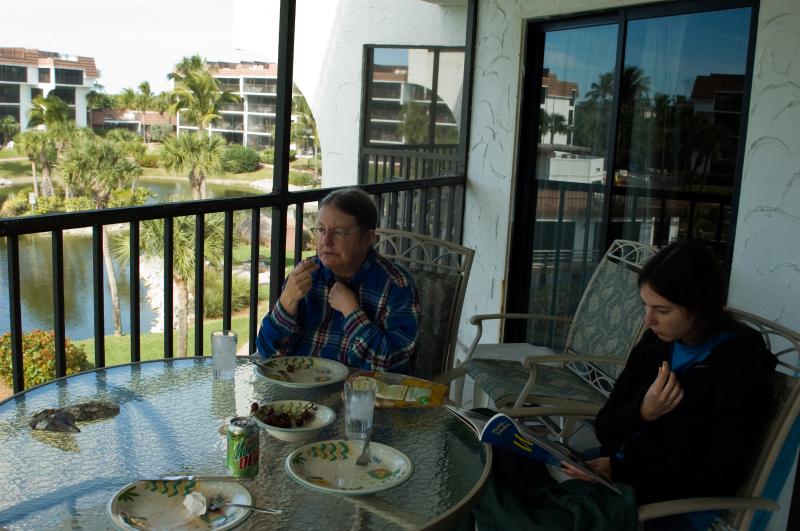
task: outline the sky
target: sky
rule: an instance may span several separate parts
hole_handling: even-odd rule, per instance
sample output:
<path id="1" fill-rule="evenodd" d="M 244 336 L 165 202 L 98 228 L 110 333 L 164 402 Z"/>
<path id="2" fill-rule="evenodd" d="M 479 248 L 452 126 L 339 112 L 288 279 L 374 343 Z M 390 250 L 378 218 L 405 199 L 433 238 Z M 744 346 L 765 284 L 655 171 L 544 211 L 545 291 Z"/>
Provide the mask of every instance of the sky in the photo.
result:
<path id="1" fill-rule="evenodd" d="M 750 8 L 740 8 L 708 13 L 699 13 L 662 18 L 631 21 L 628 26 L 625 64 L 639 66 L 651 79 L 651 96 L 657 93 L 689 96 L 696 76 L 711 74 L 744 74 L 748 39 Z M 548 32 L 546 39 L 544 66 L 549 68 L 561 80 L 578 82 L 580 98 L 584 96 L 601 74 L 612 70 L 616 61 L 617 25 L 606 25 L 578 29 Z"/>
<path id="2" fill-rule="evenodd" d="M 263 21 L 263 7 L 254 13 L 254 0 L 3 0 L 0 16 L 0 47 L 24 47 L 69 54 L 93 57 L 101 75 L 99 81 L 108 93 L 116 93 L 127 87 L 135 88 L 143 81 L 149 81 L 154 92 L 171 89 L 171 82 L 165 77 L 182 57 L 197 53 L 210 60 L 241 61 L 272 61 L 276 59 L 275 47 L 265 41 L 258 51 L 237 49 L 244 41 L 238 37 L 243 19 L 257 25 L 264 34 L 277 35 L 277 22 Z M 261 4 L 273 2 L 277 5 L 277 0 L 261 0 Z"/>

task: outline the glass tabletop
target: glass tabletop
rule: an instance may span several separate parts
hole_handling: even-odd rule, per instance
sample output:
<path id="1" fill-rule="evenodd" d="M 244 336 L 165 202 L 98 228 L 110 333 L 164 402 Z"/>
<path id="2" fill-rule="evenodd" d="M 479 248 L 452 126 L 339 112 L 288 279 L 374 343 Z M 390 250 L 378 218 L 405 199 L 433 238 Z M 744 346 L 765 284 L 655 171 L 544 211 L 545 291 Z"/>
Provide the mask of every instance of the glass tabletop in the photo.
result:
<path id="1" fill-rule="evenodd" d="M 219 429 L 229 417 L 248 415 L 252 403 L 283 399 L 308 399 L 333 408 L 338 419 L 320 433 L 318 440 L 344 438 L 344 425 L 340 383 L 312 389 L 294 389 L 278 386 L 257 375 L 251 359 L 239 357 L 234 380 L 213 381 L 210 357 L 163 360 L 113 367 L 60 379 L 15 396 L 0 405 L 0 526 L 12 529 L 48 529 L 59 528 L 114 529 L 106 515 L 106 506 L 116 491 L 134 480 L 176 474 L 227 476 L 225 465 L 226 437 Z M 279 441 L 261 430 L 259 476 L 243 480 L 258 505 L 285 509 L 281 516 L 252 513 L 240 529 L 316 529 L 323 520 L 327 529 L 404 529 L 424 527 L 471 499 L 486 477 L 492 456 L 468 428 L 442 408 L 421 409 L 379 409 L 375 411 L 373 440 L 393 447 L 409 457 L 414 468 L 411 478 L 395 488 L 367 496 L 345 496 L 316 492 L 293 481 L 284 470 L 285 457 L 304 444 Z M 120 405 L 120 413 L 113 418 L 80 424 L 81 433 L 52 433 L 32 430 L 29 425 L 32 416 L 43 409 L 67 406 L 90 400 L 105 400 Z"/>

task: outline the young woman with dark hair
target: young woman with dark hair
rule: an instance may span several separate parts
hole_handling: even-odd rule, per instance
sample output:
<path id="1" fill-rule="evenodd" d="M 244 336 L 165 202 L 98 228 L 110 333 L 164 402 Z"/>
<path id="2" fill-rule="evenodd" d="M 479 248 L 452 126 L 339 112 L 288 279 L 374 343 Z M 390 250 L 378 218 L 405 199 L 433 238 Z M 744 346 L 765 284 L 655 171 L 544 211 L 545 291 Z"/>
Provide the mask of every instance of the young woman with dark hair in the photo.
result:
<path id="1" fill-rule="evenodd" d="M 771 406 L 771 380 L 776 362 L 758 332 L 734 321 L 724 308 L 727 292 L 724 274 L 715 256 L 702 243 L 690 240 L 673 243 L 659 251 L 644 267 L 638 279 L 647 331 L 634 348 L 608 400 L 596 418 L 595 429 L 604 456 L 587 461 L 594 471 L 620 484 L 630 486 L 636 504 L 693 497 L 734 495 L 745 477 L 767 411 Z M 489 503 L 481 503 L 475 513 L 480 529 L 499 529 L 508 522 L 498 504 L 522 513 L 516 516 L 531 529 L 539 529 L 535 523 L 542 513 L 542 506 L 535 506 L 544 491 L 560 493 L 555 498 L 585 494 L 586 485 L 569 487 L 570 480 L 556 487 L 537 485 L 507 490 L 502 479 L 494 477 L 489 489 Z M 631 500 L 627 517 L 619 509 L 619 501 L 607 495 L 598 484 L 589 494 L 601 515 L 609 505 L 622 516 L 606 526 L 590 515 L 582 521 L 575 513 L 563 518 L 575 529 L 610 529 L 635 522 L 635 505 Z M 659 519 L 645 523 L 645 529 L 694 530 L 707 529 L 716 513 L 706 512 Z M 591 479 L 577 470 L 564 464 L 564 471 L 579 480 Z M 508 455 L 497 460 L 508 474 Z"/>

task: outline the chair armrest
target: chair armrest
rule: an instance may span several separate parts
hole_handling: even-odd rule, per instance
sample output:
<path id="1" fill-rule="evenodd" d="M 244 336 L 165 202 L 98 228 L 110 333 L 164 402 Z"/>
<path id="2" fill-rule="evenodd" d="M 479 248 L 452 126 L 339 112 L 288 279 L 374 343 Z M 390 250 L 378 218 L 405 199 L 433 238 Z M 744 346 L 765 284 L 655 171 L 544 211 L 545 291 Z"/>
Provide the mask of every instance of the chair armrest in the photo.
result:
<path id="1" fill-rule="evenodd" d="M 563 363 L 572 362 L 599 363 L 609 363 L 621 365 L 625 364 L 627 360 L 617 357 L 608 356 L 560 355 L 538 355 L 536 356 L 525 356 L 521 362 L 524 367 L 529 369 L 538 364 L 557 362 Z"/>
<path id="2" fill-rule="evenodd" d="M 642 522 L 650 519 L 673 515 L 706 510 L 760 510 L 775 511 L 780 507 L 776 502 L 763 498 L 729 497 L 700 497 L 652 503 L 639 506 L 639 521 Z"/>
<path id="3" fill-rule="evenodd" d="M 571 317 L 550 316 L 543 314 L 519 313 L 498 313 L 494 314 L 476 314 L 470 317 L 469 321 L 471 325 L 476 325 L 485 320 L 511 319 L 542 320 L 558 322 L 570 323 L 572 319 Z"/>
<path id="4" fill-rule="evenodd" d="M 502 408 L 501 412 L 513 418 L 537 417 L 546 416 L 585 418 L 595 417 L 602 406 L 596 405 L 587 405 L 577 406 L 541 406 Z"/>
<path id="5" fill-rule="evenodd" d="M 469 322 L 473 325 L 477 326 L 476 334 L 466 354 L 464 361 L 470 360 L 480 341 L 482 334 L 482 324 L 484 320 L 513 319 L 542 320 L 556 322 L 570 323 L 572 319 L 567 317 L 551 316 L 540 314 L 518 313 L 498 313 L 496 314 L 476 314 L 470 317 Z"/>

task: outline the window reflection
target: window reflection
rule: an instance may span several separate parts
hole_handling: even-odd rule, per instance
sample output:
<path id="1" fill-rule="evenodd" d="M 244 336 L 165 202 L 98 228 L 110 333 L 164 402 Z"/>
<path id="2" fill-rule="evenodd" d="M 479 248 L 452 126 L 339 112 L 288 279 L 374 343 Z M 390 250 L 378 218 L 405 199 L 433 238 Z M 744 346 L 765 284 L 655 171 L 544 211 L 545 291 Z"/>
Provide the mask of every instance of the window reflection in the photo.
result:
<path id="1" fill-rule="evenodd" d="M 614 235 L 658 244 L 692 235 L 706 237 L 713 242 L 721 242 L 722 236 L 716 228 L 728 223 L 723 217 L 733 189 L 741 118 L 750 17 L 750 8 L 728 10 L 633 21 L 628 24 L 627 44 L 620 88 L 621 100 L 613 183 L 621 188 L 617 193 L 625 195 L 614 199 L 614 212 L 620 232 Z M 702 208 L 698 203 L 688 210 L 664 200 L 655 202 L 642 209 L 642 203 L 635 204 L 635 198 L 643 195 L 631 189 L 685 193 L 687 200 L 696 202 L 705 197 L 714 208 Z"/>

